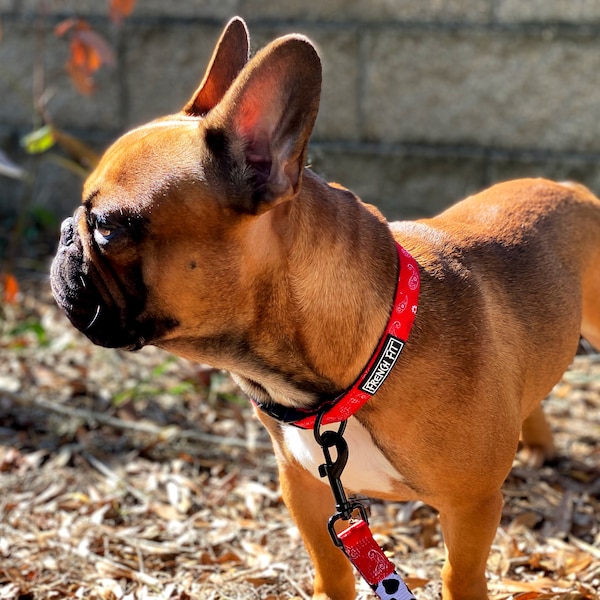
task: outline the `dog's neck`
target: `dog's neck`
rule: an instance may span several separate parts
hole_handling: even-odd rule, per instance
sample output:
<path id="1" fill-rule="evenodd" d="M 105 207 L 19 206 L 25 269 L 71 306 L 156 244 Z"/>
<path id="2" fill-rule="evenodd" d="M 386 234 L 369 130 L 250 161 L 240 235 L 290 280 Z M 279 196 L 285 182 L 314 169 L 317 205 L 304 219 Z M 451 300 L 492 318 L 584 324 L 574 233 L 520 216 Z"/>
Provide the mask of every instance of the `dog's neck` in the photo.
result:
<path id="1" fill-rule="evenodd" d="M 331 186 L 306 169 L 302 188 L 295 199 L 258 218 L 268 220 L 268 227 L 276 233 L 282 256 L 265 277 L 269 282 L 270 296 L 261 298 L 263 303 L 254 325 L 260 333 L 252 336 L 261 345 L 248 351 L 238 364 L 231 367 L 243 389 L 250 395 L 264 402 L 273 401 L 283 405 L 305 408 L 337 395 L 353 383 L 370 357 L 388 320 L 396 286 L 396 248 L 388 227 L 380 215 L 363 204 L 347 190 Z M 285 328 L 274 332 L 268 321 L 285 324 Z M 319 270 L 315 269 L 317 255 L 329 257 L 327 261 L 319 260 Z M 366 253 L 359 261 L 352 250 Z M 323 226 L 328 220 L 333 224 L 328 227 Z"/>
<path id="2" fill-rule="evenodd" d="M 295 296 L 296 308 L 303 317 L 298 323 L 303 330 L 308 349 L 313 348 L 310 358 L 318 371 L 334 365 L 337 371 L 328 375 L 343 388 L 352 383 L 370 355 L 388 319 L 393 301 L 396 284 L 396 248 L 389 227 L 347 190 L 330 186 L 307 170 L 301 194 L 293 206 L 300 218 L 311 220 L 306 226 L 298 227 L 299 236 L 292 230 L 290 238 L 290 283 Z M 319 269 L 315 268 L 315 258 L 327 256 L 327 261 L 319 260 Z M 330 228 L 323 225 L 328 219 L 331 223 Z M 359 260 L 358 252 L 366 253 Z M 310 211 L 305 210 L 307 204 L 311 207 Z M 296 217 L 291 213 L 290 222 Z M 306 236 L 308 230 L 312 237 Z M 312 341 L 306 338 L 312 335 Z"/>

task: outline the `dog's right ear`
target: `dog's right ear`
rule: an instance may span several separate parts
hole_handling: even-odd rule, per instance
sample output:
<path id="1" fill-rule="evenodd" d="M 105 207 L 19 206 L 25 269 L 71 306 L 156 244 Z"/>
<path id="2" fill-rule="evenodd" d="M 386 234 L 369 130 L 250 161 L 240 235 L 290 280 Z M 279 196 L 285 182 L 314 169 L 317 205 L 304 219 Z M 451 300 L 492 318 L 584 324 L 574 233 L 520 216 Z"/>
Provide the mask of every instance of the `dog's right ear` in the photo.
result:
<path id="1" fill-rule="evenodd" d="M 233 188 L 228 195 L 228 204 L 239 211 L 258 214 L 292 198 L 300 188 L 308 142 L 318 111 L 321 86 L 321 63 L 315 48 L 308 39 L 300 35 L 288 35 L 275 40 L 252 58 L 228 90 L 223 99 L 205 119 L 207 144 L 218 159 L 214 164 L 220 164 L 223 179 L 233 181 Z"/>
<path id="2" fill-rule="evenodd" d="M 248 61 L 249 55 L 249 37 L 247 28 L 243 20 L 235 16 L 226 26 L 216 46 L 203 79 L 198 88 L 190 100 L 181 111 L 189 116 L 204 116 L 219 102 Z"/>

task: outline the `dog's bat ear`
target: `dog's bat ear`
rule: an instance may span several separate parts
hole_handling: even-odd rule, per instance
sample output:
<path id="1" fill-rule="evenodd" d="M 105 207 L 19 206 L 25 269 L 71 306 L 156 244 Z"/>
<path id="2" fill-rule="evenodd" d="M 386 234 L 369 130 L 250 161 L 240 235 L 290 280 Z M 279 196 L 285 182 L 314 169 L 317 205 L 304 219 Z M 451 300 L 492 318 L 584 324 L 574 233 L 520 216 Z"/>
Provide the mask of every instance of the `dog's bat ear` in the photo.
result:
<path id="1" fill-rule="evenodd" d="M 307 38 L 297 35 L 290 35 L 278 39 L 253 57 L 228 91 L 223 100 L 212 112 L 206 123 L 209 146 L 211 133 L 214 139 L 225 136 L 230 142 L 230 156 L 234 161 L 246 189 L 237 191 L 234 195 L 245 206 L 235 206 L 239 210 L 261 212 L 296 194 L 300 186 L 308 142 L 315 122 L 319 106 L 322 72 L 320 59 L 314 47 Z"/>
<path id="2" fill-rule="evenodd" d="M 248 61 L 249 53 L 249 37 L 247 28 L 243 20 L 235 16 L 226 26 L 216 46 L 203 79 L 190 100 L 184 107 L 182 112 L 190 116 L 204 116 L 215 106 L 220 102 L 226 92 Z"/>

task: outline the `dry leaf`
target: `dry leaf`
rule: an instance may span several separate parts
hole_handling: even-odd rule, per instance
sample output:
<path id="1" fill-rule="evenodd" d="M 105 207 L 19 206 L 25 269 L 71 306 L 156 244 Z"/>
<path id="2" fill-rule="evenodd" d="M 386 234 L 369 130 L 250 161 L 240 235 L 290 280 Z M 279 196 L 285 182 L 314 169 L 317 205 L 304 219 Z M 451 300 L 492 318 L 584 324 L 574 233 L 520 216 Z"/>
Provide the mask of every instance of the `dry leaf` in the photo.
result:
<path id="1" fill-rule="evenodd" d="M 16 303 L 18 299 L 19 289 L 19 285 L 17 280 L 15 276 L 9 273 L 3 276 L 3 302 L 7 304 L 12 304 Z"/>
<path id="2" fill-rule="evenodd" d="M 5 306 L 0 333 L 0 454 L 13 447 L 17 452 L 3 462 L 10 470 L 0 474 L 0 494 L 3 510 L 0 520 L 0 600 L 16 600 L 24 597 L 95 599 L 120 595 L 119 600 L 189 600 L 193 598 L 309 598 L 313 569 L 279 496 L 276 467 L 266 433 L 256 425 L 249 407 L 220 400 L 208 403 L 206 379 L 202 385 L 187 363 L 175 361 L 154 347 L 132 354 L 92 346 L 76 333 L 56 307 L 46 287 L 20 278 L 20 302 Z M 600 503 L 598 479 L 600 456 L 596 442 L 600 420 L 600 356 L 579 356 L 566 376 L 569 382 L 568 399 L 552 393 L 546 403 L 561 457 L 559 465 L 534 470 L 517 462 L 505 485 L 505 508 L 488 565 L 490 600 L 599 600 L 600 551 L 598 547 Z M 419 600 L 439 600 L 440 572 L 444 550 L 435 510 L 420 503 L 371 503 L 372 529 L 385 540 L 393 562 L 412 577 L 404 578 Z M 42 324 L 46 334 L 43 346 L 33 335 L 15 351 L 15 325 L 34 321 Z M 121 413 L 112 399 L 125 389 L 132 392 L 128 414 Z M 170 393 L 179 379 L 195 382 L 189 391 Z M 357 598 L 372 598 L 365 583 L 358 586 Z M 208 433 L 216 442 L 194 437 L 197 433 Z M 547 538 L 544 527 L 550 531 L 567 537 Z M 167 425 L 174 427 L 168 436 L 160 434 Z M 250 449 L 249 435 L 259 441 Z M 181 515 L 182 497 L 189 504 Z"/>
<path id="3" fill-rule="evenodd" d="M 72 82 L 79 92 L 86 95 L 93 93 L 95 89 L 94 74 L 101 66 L 106 65 L 110 66 L 114 65 L 116 60 L 112 48 L 102 36 L 93 30 L 89 24 L 82 19 L 70 18 L 59 23 L 55 28 L 55 35 L 60 36 L 70 35 L 70 52 L 66 67 Z"/>
<path id="4" fill-rule="evenodd" d="M 183 520 L 184 516 L 173 506 L 165 504 L 158 503 L 154 503 L 149 506 L 150 511 L 154 513 L 162 519 L 166 521 Z"/>
<path id="5" fill-rule="evenodd" d="M 91 74 L 87 71 L 83 69 L 79 69 L 70 62 L 66 64 L 66 69 L 75 88 L 83 95 L 91 95 L 96 89 L 94 80 Z"/>
<path id="6" fill-rule="evenodd" d="M 118 25 L 122 24 L 123 19 L 130 15 L 133 11 L 135 6 L 136 0 L 110 0 L 110 16 L 113 22 Z"/>
<path id="7" fill-rule="evenodd" d="M 408 577 L 403 578 L 405 583 L 410 590 L 417 589 L 423 587 L 430 582 L 430 579 L 421 578 L 417 577 Z"/>
<path id="8" fill-rule="evenodd" d="M 116 61 L 113 50 L 103 37 L 93 30 L 85 27 L 76 30 L 73 34 L 73 39 L 77 45 L 76 56 L 72 57 L 76 65 L 86 69 L 92 73 L 103 65 L 113 66 Z"/>
<path id="9" fill-rule="evenodd" d="M 242 539 L 242 546 L 248 555 L 248 563 L 255 568 L 261 569 L 265 569 L 273 563 L 274 559 L 272 553 L 263 545 L 248 541 Z"/>

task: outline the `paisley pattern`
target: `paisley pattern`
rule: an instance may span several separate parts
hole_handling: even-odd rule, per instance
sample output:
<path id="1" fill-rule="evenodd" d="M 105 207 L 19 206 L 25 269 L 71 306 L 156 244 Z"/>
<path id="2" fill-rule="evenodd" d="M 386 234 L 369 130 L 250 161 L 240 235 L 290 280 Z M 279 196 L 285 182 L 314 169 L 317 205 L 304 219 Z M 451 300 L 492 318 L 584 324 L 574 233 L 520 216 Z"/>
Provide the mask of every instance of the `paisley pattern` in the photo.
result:
<path id="1" fill-rule="evenodd" d="M 402 579 L 396 572 L 393 565 L 386 556 L 374 539 L 366 521 L 359 519 L 339 534 L 339 539 L 342 544 L 343 551 L 361 575 L 381 600 L 416 600 Z"/>

